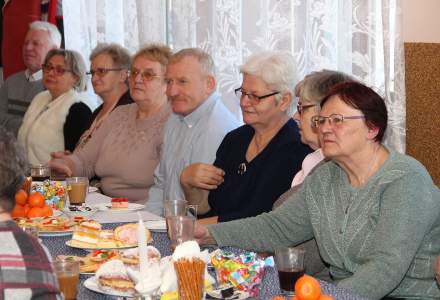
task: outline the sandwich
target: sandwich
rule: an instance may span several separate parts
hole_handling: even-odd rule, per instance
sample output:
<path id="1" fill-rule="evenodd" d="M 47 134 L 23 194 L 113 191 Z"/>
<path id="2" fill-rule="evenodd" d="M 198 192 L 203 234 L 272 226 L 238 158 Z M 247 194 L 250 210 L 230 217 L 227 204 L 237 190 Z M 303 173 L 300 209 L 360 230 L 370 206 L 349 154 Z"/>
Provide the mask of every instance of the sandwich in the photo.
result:
<path id="1" fill-rule="evenodd" d="M 135 292 L 134 286 L 135 287 L 134 283 L 129 276 L 127 272 L 126 268 L 121 260 L 116 259 L 110 260 L 101 265 L 99 269 L 96 272 L 95 276 L 98 282 L 100 288 L 105 291 L 132 294 Z"/>

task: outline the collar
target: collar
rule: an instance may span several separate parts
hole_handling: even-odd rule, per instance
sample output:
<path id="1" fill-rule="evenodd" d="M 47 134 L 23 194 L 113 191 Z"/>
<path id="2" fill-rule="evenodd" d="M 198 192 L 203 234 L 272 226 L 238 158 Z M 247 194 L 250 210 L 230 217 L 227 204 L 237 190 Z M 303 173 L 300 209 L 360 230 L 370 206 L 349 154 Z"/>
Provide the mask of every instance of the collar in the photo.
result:
<path id="1" fill-rule="evenodd" d="M 182 116 L 180 115 L 178 116 L 180 121 L 185 123 L 189 128 L 192 128 L 197 122 L 198 121 L 205 116 L 212 106 L 214 106 L 217 101 L 220 100 L 220 94 L 217 92 L 213 92 L 203 103 L 196 108 L 193 112 L 186 116 Z"/>
<path id="2" fill-rule="evenodd" d="M 28 81 L 31 82 L 37 81 L 42 79 L 42 71 L 41 69 L 38 71 L 32 74 L 31 74 L 29 69 L 26 69 L 25 71 L 25 75 Z"/>

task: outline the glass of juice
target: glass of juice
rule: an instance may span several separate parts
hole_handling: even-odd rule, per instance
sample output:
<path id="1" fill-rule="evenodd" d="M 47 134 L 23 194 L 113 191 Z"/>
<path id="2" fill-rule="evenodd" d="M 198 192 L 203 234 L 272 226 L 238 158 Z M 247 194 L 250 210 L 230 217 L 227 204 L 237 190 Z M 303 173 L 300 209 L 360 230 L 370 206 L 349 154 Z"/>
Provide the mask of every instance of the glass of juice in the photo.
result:
<path id="1" fill-rule="evenodd" d="M 69 201 L 70 205 L 79 205 L 79 206 L 85 203 L 85 201 L 88 191 L 89 181 L 87 177 L 70 177 L 66 179 L 67 189 L 69 197 Z"/>
<path id="2" fill-rule="evenodd" d="M 280 288 L 283 294 L 289 296 L 294 295 L 294 287 L 296 282 L 300 277 L 304 275 L 304 262 L 305 250 L 303 249 L 292 247 L 283 247 L 275 250 L 275 263 L 278 271 L 280 286 Z"/>
<path id="3" fill-rule="evenodd" d="M 68 300 L 72 299 L 76 299 L 78 289 L 79 277 L 79 261 L 64 260 L 62 261 L 54 261 L 53 264 L 54 270 L 58 280 L 60 291 L 64 294 L 64 298 Z"/>

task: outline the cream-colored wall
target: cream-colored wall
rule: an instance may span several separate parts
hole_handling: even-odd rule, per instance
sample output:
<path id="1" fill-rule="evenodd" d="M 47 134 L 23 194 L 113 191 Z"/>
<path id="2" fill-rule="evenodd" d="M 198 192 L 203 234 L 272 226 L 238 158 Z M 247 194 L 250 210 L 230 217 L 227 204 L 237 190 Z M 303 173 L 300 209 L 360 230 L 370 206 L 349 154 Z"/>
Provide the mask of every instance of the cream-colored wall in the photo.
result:
<path id="1" fill-rule="evenodd" d="M 403 16 L 402 25 L 404 43 L 405 42 L 440 43 L 440 0 L 402 0 L 402 18 Z"/>

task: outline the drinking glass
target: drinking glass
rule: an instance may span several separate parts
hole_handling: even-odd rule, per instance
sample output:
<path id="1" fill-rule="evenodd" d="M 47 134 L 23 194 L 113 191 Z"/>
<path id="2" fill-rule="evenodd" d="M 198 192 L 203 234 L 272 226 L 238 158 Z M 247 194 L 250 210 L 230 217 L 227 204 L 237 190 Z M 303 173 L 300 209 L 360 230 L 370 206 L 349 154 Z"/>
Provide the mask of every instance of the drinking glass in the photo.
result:
<path id="1" fill-rule="evenodd" d="M 40 164 L 36 165 L 33 165 L 31 168 L 31 173 L 32 181 L 46 181 L 44 180 L 50 179 L 51 173 L 51 168 L 47 166 Z"/>
<path id="2" fill-rule="evenodd" d="M 197 216 L 197 205 L 189 205 L 187 201 L 185 200 L 166 200 L 164 203 L 164 215 L 165 217 L 170 216 L 184 216 L 189 215 L 194 217 L 195 219 Z"/>
<path id="3" fill-rule="evenodd" d="M 300 277 L 304 275 L 304 262 L 305 250 L 303 249 L 292 247 L 283 247 L 275 250 L 275 263 L 278 271 L 280 286 L 281 291 L 287 296 L 294 295 L 294 287 L 296 282 Z"/>
<path id="4" fill-rule="evenodd" d="M 174 250 L 177 245 L 178 245 L 186 241 L 193 240 L 194 238 L 195 218 L 192 216 L 167 216 L 166 219 L 168 227 L 168 232 L 171 242 L 171 246 Z"/>
<path id="5" fill-rule="evenodd" d="M 54 261 L 53 264 L 54 270 L 58 280 L 59 286 L 61 291 L 64 295 L 65 299 L 69 300 L 72 299 L 76 299 L 78 289 L 79 277 L 79 261 L 62 260 L 64 261 Z"/>
<path id="6" fill-rule="evenodd" d="M 89 181 L 87 177 L 71 177 L 66 179 L 68 195 L 69 195 L 69 201 L 70 205 L 81 205 L 86 202 L 85 201 L 88 191 Z"/>

